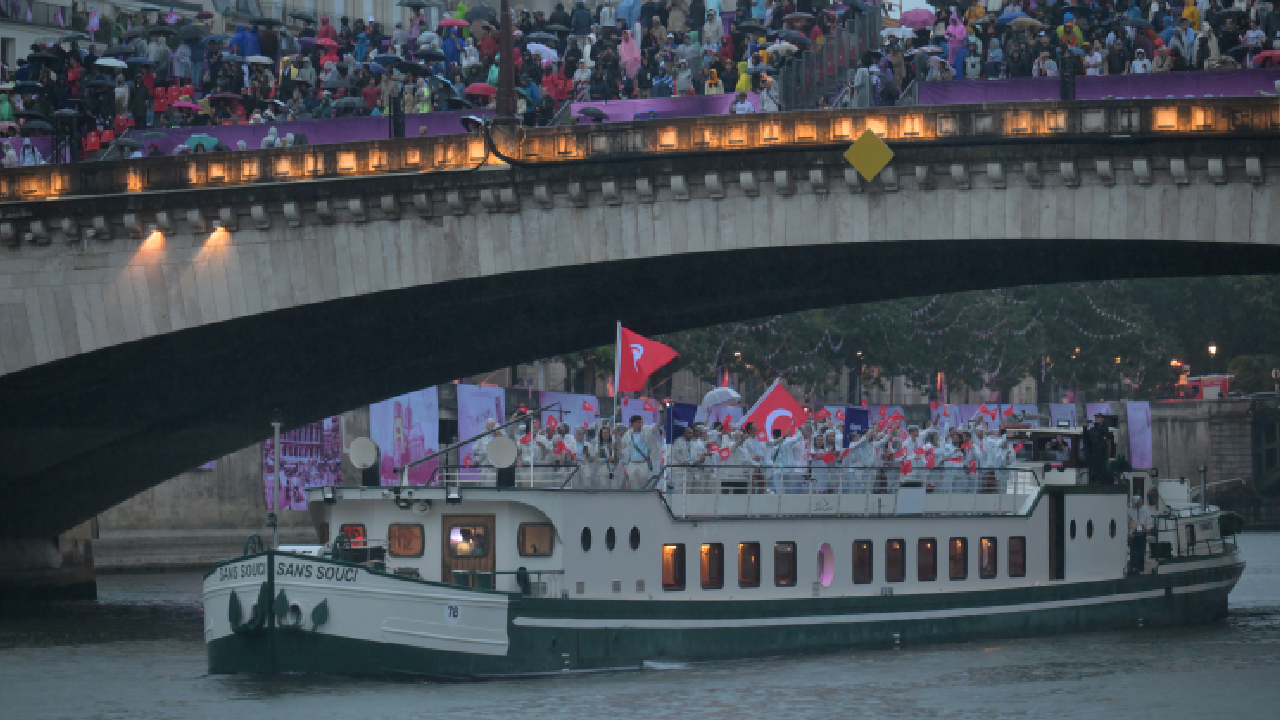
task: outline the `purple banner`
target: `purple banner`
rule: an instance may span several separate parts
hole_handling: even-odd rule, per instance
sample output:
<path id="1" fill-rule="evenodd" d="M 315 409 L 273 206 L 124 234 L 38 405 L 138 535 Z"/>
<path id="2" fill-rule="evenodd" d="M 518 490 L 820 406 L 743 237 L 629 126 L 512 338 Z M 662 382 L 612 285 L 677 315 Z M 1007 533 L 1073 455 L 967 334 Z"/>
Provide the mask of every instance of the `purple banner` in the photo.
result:
<path id="1" fill-rule="evenodd" d="M 476 386 L 460 384 L 456 386 L 458 406 L 458 438 L 472 437 L 485 431 L 487 422 L 491 420 L 497 425 L 503 423 L 506 416 L 504 407 L 505 391 L 502 387 L 484 386 Z M 475 461 L 472 454 L 474 443 L 468 443 L 458 450 L 463 465 L 474 465 Z"/>
<path id="2" fill-rule="evenodd" d="M 635 415 L 641 416 L 644 425 L 657 424 L 659 413 L 660 403 L 652 399 L 639 399 L 627 398 L 622 401 L 621 412 L 621 422 L 629 425 L 630 418 Z M 713 421 L 702 418 L 698 418 L 709 423 Z M 713 408 L 714 412 L 720 408 Z M 742 417 L 739 412 L 738 418 Z"/>
<path id="3" fill-rule="evenodd" d="M 1280 80 L 1280 69 L 1251 69 L 1247 70 L 1173 72 L 1107 76 L 1084 76 L 1076 78 L 1076 100 L 1145 98 L 1222 97 L 1253 97 L 1260 91 L 1275 93 L 1275 81 Z M 940 105 L 1058 100 L 1060 96 L 1059 79 L 1055 77 L 1037 77 L 988 80 L 935 81 L 919 83 L 919 105 Z"/>
<path id="4" fill-rule="evenodd" d="M 267 507 L 288 510 L 307 510 L 306 488 L 341 484 L 341 464 L 342 444 L 340 418 L 335 416 L 281 434 L 280 473 L 280 500 L 278 504 L 272 501 L 276 482 L 273 438 L 261 443 L 264 490 Z"/>
<path id="5" fill-rule="evenodd" d="M 590 107 L 603 111 L 608 117 L 604 122 L 619 122 L 639 120 L 728 114 L 736 96 L 733 92 L 719 95 L 706 95 L 644 99 L 573 103 L 570 113 L 579 118 L 582 109 Z M 748 93 L 748 98 L 755 110 L 760 111 L 759 95 L 755 93 Z M 580 117 L 579 123 L 589 122 L 589 118 Z"/>
<path id="6" fill-rule="evenodd" d="M 1086 408 L 1085 421 L 1091 423 L 1095 415 L 1100 413 L 1106 415 L 1112 414 L 1111 402 L 1095 402 L 1093 403 L 1086 403 Z"/>
<path id="7" fill-rule="evenodd" d="M 1132 468 L 1145 469 L 1151 468 L 1153 463 L 1152 440 L 1152 425 L 1149 401 L 1127 401 L 1126 407 L 1130 455 L 1129 460 Z"/>
<path id="8" fill-rule="evenodd" d="M 397 485 L 399 481 L 394 468 L 434 453 L 439 446 L 439 405 L 437 388 L 432 387 L 375 403 L 370 406 L 370 435 L 381 451 L 380 476 L 382 485 Z M 431 480 L 439 463 L 438 459 L 416 465 L 409 472 L 409 485 L 425 485 Z"/>
<path id="9" fill-rule="evenodd" d="M 1060 420 L 1066 420 L 1069 427 L 1076 427 L 1080 425 L 1077 418 L 1077 410 L 1075 404 L 1050 404 L 1050 416 L 1053 427 L 1057 427 Z"/>
<path id="10" fill-rule="evenodd" d="M 599 399 L 593 395 L 548 391 L 539 391 L 539 404 L 543 407 L 559 402 L 558 407 L 543 411 L 540 419 L 544 428 L 553 420 L 557 423 L 567 423 L 571 428 L 589 426 L 593 424 L 599 416 Z"/>

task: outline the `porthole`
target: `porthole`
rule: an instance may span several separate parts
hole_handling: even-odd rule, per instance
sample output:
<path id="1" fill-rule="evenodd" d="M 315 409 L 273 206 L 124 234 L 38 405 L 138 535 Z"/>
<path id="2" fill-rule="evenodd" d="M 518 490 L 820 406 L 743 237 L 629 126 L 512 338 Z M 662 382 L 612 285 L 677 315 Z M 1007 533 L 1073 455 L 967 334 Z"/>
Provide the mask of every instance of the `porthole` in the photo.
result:
<path id="1" fill-rule="evenodd" d="M 1111 538 L 1115 538 L 1117 531 L 1117 525 L 1114 518 L 1110 520 L 1109 529 L 1109 533 Z"/>
<path id="2" fill-rule="evenodd" d="M 1072 540 L 1076 539 L 1077 532 L 1077 528 L 1075 519 L 1072 519 L 1070 523 L 1069 532 L 1070 537 Z M 588 545 L 589 535 L 584 529 L 584 550 L 587 543 Z"/>
<path id="3" fill-rule="evenodd" d="M 1086 524 L 1086 537 L 1090 539 L 1092 538 L 1094 530 L 1093 520 L 1089 519 Z"/>
<path id="4" fill-rule="evenodd" d="M 616 534 L 613 527 L 609 527 L 606 532 L 606 546 L 607 550 L 612 551 L 614 550 L 616 542 Z"/>
<path id="5" fill-rule="evenodd" d="M 581 545 L 584 552 L 589 551 L 591 547 L 592 537 L 590 529 L 586 527 L 584 527 L 581 534 Z M 1074 525 L 1073 523 L 1072 534 L 1074 538 Z"/>
<path id="6" fill-rule="evenodd" d="M 632 550 L 638 550 L 640 543 L 640 531 L 634 525 L 629 534 L 629 545 Z"/>

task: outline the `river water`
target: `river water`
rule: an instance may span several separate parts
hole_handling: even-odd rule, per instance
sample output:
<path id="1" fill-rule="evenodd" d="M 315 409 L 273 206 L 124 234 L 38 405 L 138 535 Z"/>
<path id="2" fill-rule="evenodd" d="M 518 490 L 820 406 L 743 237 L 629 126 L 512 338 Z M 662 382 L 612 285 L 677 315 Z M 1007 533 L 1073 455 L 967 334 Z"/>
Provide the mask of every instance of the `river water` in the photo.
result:
<path id="1" fill-rule="evenodd" d="M 1249 566 L 1232 595 L 1230 618 L 1211 625 L 1169 630 L 1141 630 L 782 659 L 696 664 L 628 672 L 478 683 L 355 680 L 331 677 L 246 677 L 206 675 L 198 575 L 102 576 L 99 581 L 99 603 L 61 605 L 0 615 L 0 719 L 44 718 L 145 720 L 155 718 L 268 718 L 275 720 L 442 718 L 679 718 L 772 719 L 881 718 L 1137 718 L 1276 717 L 1280 710 L 1280 534 L 1247 534 L 1239 540 Z"/>

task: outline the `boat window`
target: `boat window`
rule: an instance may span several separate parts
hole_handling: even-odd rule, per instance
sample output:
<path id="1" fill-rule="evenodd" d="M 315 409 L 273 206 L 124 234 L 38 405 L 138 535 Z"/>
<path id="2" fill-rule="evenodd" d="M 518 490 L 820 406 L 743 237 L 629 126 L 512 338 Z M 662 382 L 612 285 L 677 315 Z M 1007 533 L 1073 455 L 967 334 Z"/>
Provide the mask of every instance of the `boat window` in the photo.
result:
<path id="1" fill-rule="evenodd" d="M 997 539 L 993 537 L 984 537 L 980 539 L 980 578 L 987 579 L 995 578 L 998 572 L 997 549 Z"/>
<path id="2" fill-rule="evenodd" d="M 390 524 L 388 528 L 388 551 L 391 556 L 398 557 L 421 557 L 424 553 L 424 526 L 420 524 Z"/>
<path id="3" fill-rule="evenodd" d="M 584 527 L 581 534 L 581 545 L 584 552 L 586 552 L 590 550 L 592 542 L 592 535 L 590 530 L 588 527 Z"/>
<path id="4" fill-rule="evenodd" d="M 1008 540 L 1008 573 L 1009 577 L 1025 577 L 1026 573 L 1026 541 L 1025 537 L 1010 537 Z"/>
<path id="5" fill-rule="evenodd" d="M 818 580 L 822 587 L 829 587 L 834 579 L 834 553 L 830 543 L 824 543 L 819 547 L 817 561 L 817 570 Z"/>
<path id="6" fill-rule="evenodd" d="M 949 542 L 949 577 L 953 580 L 962 580 L 967 578 L 968 567 L 967 544 L 967 538 L 951 538 Z"/>
<path id="7" fill-rule="evenodd" d="M 662 574 L 663 590 L 678 591 L 685 589 L 685 544 L 667 544 L 662 547 Z"/>
<path id="8" fill-rule="evenodd" d="M 489 541 L 487 528 L 483 525 L 455 525 L 450 528 L 449 539 L 449 553 L 451 557 L 484 557 L 488 556 Z"/>
<path id="9" fill-rule="evenodd" d="M 885 553 L 886 560 L 885 573 L 885 582 L 905 582 L 905 541 L 901 539 L 886 540 Z"/>
<path id="10" fill-rule="evenodd" d="M 738 584 L 740 588 L 756 588 L 760 586 L 760 542 L 745 542 L 739 544 L 739 575 Z"/>
<path id="11" fill-rule="evenodd" d="M 853 577 L 854 583 L 859 584 L 871 583 L 873 579 L 873 542 L 869 540 L 856 540 L 853 545 Z"/>
<path id="12" fill-rule="evenodd" d="M 797 582 L 796 559 L 796 543 L 791 541 L 775 542 L 774 555 L 775 586 L 788 587 L 795 586 Z"/>
<path id="13" fill-rule="evenodd" d="M 518 550 L 520 556 L 549 556 L 553 554 L 555 535 L 553 525 L 549 523 L 522 523 L 518 529 Z"/>
<path id="14" fill-rule="evenodd" d="M 721 589 L 724 585 L 724 572 L 723 543 L 706 543 L 701 545 L 701 588 L 706 589 Z"/>
<path id="15" fill-rule="evenodd" d="M 346 537 L 353 547 L 365 547 L 365 541 L 367 537 L 365 526 L 362 524 L 341 524 L 338 532 Z"/>
<path id="16" fill-rule="evenodd" d="M 1111 538 L 1115 538 L 1117 531 L 1117 525 L 1114 518 L 1110 520 L 1109 529 L 1109 533 Z M 327 526 L 324 527 L 327 533 Z"/>
<path id="17" fill-rule="evenodd" d="M 629 536 L 629 544 L 632 550 L 637 550 L 640 544 L 640 533 L 637 527 L 632 527 Z"/>
<path id="18" fill-rule="evenodd" d="M 1073 540 L 1076 538 L 1077 532 L 1076 519 L 1071 519 L 1069 526 L 1069 534 L 1071 539 Z"/>
<path id="19" fill-rule="evenodd" d="M 614 550 L 616 543 L 616 533 L 613 527 L 609 527 L 606 532 L 606 546 L 607 550 L 612 551 Z"/>
<path id="20" fill-rule="evenodd" d="M 932 538 L 918 539 L 917 549 L 918 581 L 935 581 L 937 576 L 937 555 L 936 540 Z"/>
<path id="21" fill-rule="evenodd" d="M 1086 537 L 1090 539 L 1093 537 L 1094 529 L 1093 521 L 1090 518 L 1086 523 Z"/>

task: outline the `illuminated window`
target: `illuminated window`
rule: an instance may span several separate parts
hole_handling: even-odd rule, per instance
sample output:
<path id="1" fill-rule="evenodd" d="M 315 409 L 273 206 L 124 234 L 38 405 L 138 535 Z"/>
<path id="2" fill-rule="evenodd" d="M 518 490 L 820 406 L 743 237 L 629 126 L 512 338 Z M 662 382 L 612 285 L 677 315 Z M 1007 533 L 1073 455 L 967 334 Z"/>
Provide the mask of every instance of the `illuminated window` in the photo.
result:
<path id="1" fill-rule="evenodd" d="M 484 557 L 488 555 L 489 543 L 487 528 L 483 525 L 455 525 L 450 528 L 449 539 L 449 556 L 454 557 Z"/>
<path id="2" fill-rule="evenodd" d="M 421 557 L 424 553 L 424 527 L 420 524 L 391 524 L 388 529 L 388 553 L 395 557 Z"/>
<path id="3" fill-rule="evenodd" d="M 723 543 L 706 543 L 701 545 L 701 588 L 706 589 L 719 589 L 724 587 L 724 578 Z"/>
<path id="4" fill-rule="evenodd" d="M 885 571 L 885 582 L 901 582 L 905 581 L 906 560 L 905 555 L 905 540 L 900 539 L 886 540 L 885 553 L 886 562 Z"/>
<path id="5" fill-rule="evenodd" d="M 968 569 L 967 538 L 951 538 L 949 542 L 949 577 L 953 580 L 963 580 L 967 578 Z"/>
<path id="6" fill-rule="evenodd" d="M 1026 573 L 1026 541 L 1025 537 L 1010 537 L 1008 541 L 1008 567 L 1007 569 L 1009 577 L 1025 577 Z"/>
<path id="7" fill-rule="evenodd" d="M 362 547 L 367 536 L 364 524 L 344 524 L 339 526 L 339 533 L 347 538 L 354 546 L 358 545 Z"/>
<path id="8" fill-rule="evenodd" d="M 685 544 L 667 544 L 662 547 L 662 575 L 663 589 L 670 591 L 680 591 L 685 589 Z"/>
<path id="9" fill-rule="evenodd" d="M 520 556 L 549 556 L 553 554 L 555 534 L 553 526 L 548 523 L 522 523 L 518 529 L 518 551 Z"/>
<path id="10" fill-rule="evenodd" d="M 835 565 L 834 552 L 830 544 L 824 543 L 818 548 L 817 563 L 817 572 L 818 580 L 822 587 L 829 587 L 834 579 L 834 569 Z"/>
<path id="11" fill-rule="evenodd" d="M 739 543 L 739 576 L 738 583 L 740 588 L 756 588 L 760 586 L 760 543 L 756 542 Z"/>
<path id="12" fill-rule="evenodd" d="M 992 537 L 983 537 L 980 541 L 980 578 L 987 579 L 991 579 L 996 577 L 998 573 L 997 549 L 998 547 L 996 538 Z"/>
<path id="13" fill-rule="evenodd" d="M 871 583 L 873 579 L 873 542 L 869 540 L 859 540 L 854 542 L 853 549 L 853 579 L 855 584 L 864 584 Z"/>
<path id="14" fill-rule="evenodd" d="M 791 587 L 796 585 L 797 581 L 796 556 L 796 542 L 786 541 L 788 542 L 776 542 L 774 550 L 774 565 L 775 585 L 781 587 Z"/>
<path id="15" fill-rule="evenodd" d="M 356 169 L 356 157 L 354 152 L 341 152 L 337 154 L 338 172 L 354 172 Z"/>
<path id="16" fill-rule="evenodd" d="M 932 538 L 924 538 L 917 541 L 917 555 L 918 581 L 935 581 L 937 576 L 937 553 L 936 540 Z"/>

